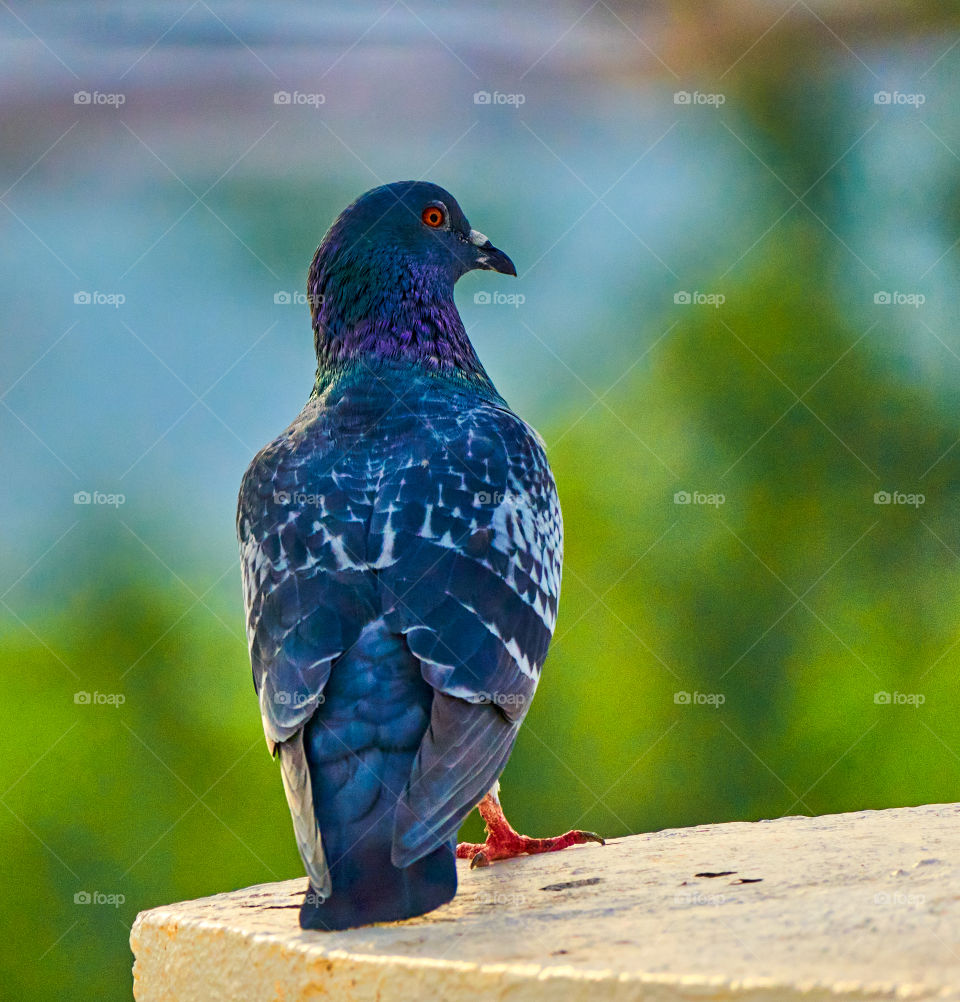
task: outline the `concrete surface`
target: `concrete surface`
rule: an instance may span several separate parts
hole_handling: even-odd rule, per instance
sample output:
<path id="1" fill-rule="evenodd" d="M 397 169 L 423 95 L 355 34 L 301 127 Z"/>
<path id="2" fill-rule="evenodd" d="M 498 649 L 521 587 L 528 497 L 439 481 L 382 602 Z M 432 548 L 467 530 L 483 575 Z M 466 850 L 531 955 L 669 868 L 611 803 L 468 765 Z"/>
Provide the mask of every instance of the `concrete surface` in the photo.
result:
<path id="1" fill-rule="evenodd" d="M 336 933 L 302 932 L 296 923 L 305 879 L 268 884 L 141 912 L 133 928 L 134 993 L 139 1002 L 260 999 L 295 1000 L 529 1000 L 742 1000 L 960 999 L 960 803 L 665 831 L 570 849 L 554 855 L 522 858 L 471 871 L 461 862 L 459 894 L 452 903 L 420 919 Z"/>

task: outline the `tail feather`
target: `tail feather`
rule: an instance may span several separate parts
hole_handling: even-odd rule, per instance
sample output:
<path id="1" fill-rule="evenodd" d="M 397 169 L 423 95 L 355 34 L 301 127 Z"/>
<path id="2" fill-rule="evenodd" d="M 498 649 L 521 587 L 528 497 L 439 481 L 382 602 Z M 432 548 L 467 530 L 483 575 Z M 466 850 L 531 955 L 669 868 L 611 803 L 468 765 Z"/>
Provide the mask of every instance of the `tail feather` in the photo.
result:
<path id="1" fill-rule="evenodd" d="M 411 865 L 399 867 L 392 864 L 391 853 L 402 780 L 410 771 L 414 752 L 372 749 L 360 755 L 313 766 L 319 808 L 322 818 L 323 838 L 330 892 L 326 893 L 312 881 L 301 909 L 300 922 L 303 928 L 337 930 L 377 922 L 402 920 L 428 912 L 454 898 L 457 886 L 454 838 Z"/>
<path id="2" fill-rule="evenodd" d="M 398 807 L 429 721 L 434 694 L 401 636 L 389 633 L 381 619 L 367 626 L 352 649 L 334 666 L 321 703 L 304 731 L 304 750 L 316 824 L 321 834 L 326 881 L 312 878 L 301 909 L 300 923 L 303 928 L 334 930 L 419 916 L 451 900 L 456 892 L 455 838 L 451 836 L 408 866 L 394 866 L 391 857 Z"/>
<path id="3" fill-rule="evenodd" d="M 331 867 L 333 890 L 327 898 L 317 894 L 311 883 L 300 910 L 300 926 L 306 929 L 339 930 L 377 922 L 402 920 L 424 914 L 451 900 L 455 896 L 457 884 L 454 842 L 445 844 L 408 867 L 398 869 L 390 863 L 390 842 L 389 838 L 382 841 L 372 841 L 355 847 Z"/>
<path id="4" fill-rule="evenodd" d="M 315 895 L 328 896 L 331 891 L 331 883 L 322 840 L 317 824 L 308 765 L 304 748 L 304 737 L 302 729 L 289 739 L 277 746 L 280 762 L 283 785 L 293 821 L 296 840 L 301 857 Z"/>

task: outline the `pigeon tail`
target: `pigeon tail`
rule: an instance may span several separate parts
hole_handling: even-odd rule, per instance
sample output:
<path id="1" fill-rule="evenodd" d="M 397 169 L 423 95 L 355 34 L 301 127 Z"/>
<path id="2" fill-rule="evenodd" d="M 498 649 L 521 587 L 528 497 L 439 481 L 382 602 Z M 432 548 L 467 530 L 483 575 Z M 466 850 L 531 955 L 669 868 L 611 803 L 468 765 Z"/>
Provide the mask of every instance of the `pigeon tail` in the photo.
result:
<path id="1" fill-rule="evenodd" d="M 454 842 L 445 844 L 409 866 L 399 869 L 390 863 L 391 833 L 389 829 L 354 846 L 332 868 L 333 892 L 325 900 L 310 886 L 301 907 L 300 924 L 302 928 L 333 931 L 379 922 L 396 921 L 422 915 L 450 901 L 456 893 L 457 883 Z"/>
<path id="2" fill-rule="evenodd" d="M 300 923 L 303 928 L 334 930 L 419 916 L 453 899 L 457 885 L 454 836 L 409 865 L 397 868 L 391 861 L 397 810 L 430 717 L 433 695 L 403 637 L 390 632 L 382 618 L 369 622 L 352 648 L 334 665 L 322 701 L 305 728 L 304 742 L 314 809 L 330 879 L 330 893 L 325 896 L 312 879 L 301 909 Z"/>

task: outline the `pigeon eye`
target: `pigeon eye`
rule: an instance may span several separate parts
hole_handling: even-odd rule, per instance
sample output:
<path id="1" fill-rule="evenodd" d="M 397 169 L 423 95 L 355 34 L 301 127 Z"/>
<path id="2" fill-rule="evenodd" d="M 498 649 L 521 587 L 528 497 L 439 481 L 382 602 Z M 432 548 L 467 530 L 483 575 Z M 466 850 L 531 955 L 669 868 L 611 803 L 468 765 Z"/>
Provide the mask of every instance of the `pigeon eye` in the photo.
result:
<path id="1" fill-rule="evenodd" d="M 433 205 L 429 205 L 423 209 L 421 216 L 422 222 L 428 226 L 434 228 L 441 226 L 445 220 L 445 213 L 440 207 Z"/>

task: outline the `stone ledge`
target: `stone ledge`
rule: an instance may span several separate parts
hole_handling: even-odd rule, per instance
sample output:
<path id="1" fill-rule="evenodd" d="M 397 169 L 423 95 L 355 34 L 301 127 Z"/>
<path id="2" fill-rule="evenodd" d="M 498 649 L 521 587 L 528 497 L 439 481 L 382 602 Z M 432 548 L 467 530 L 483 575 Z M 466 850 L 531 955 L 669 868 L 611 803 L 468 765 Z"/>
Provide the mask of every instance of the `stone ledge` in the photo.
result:
<path id="1" fill-rule="evenodd" d="M 263 885 L 141 912 L 133 928 L 134 993 L 139 1002 L 224 1002 L 242 999 L 313 1000 L 539 1000 L 589 1002 L 719 1000 L 960 999 L 960 803 L 661 831 L 471 870 L 462 862 L 457 899 L 423 918 L 336 933 L 303 932 L 296 922 L 305 879 Z"/>

